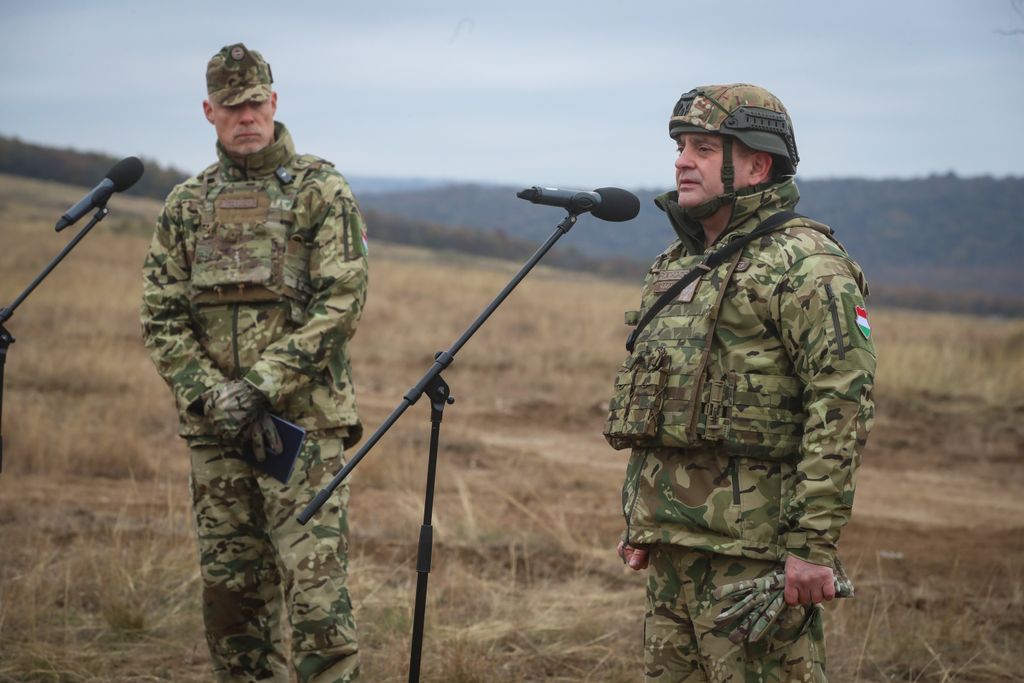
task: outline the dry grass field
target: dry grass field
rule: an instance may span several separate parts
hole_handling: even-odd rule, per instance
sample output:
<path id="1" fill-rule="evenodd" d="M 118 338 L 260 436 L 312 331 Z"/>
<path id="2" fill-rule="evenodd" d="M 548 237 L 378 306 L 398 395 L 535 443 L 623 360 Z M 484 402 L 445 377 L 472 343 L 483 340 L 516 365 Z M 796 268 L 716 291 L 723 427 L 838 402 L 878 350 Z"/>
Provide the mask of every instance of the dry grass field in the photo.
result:
<path id="1" fill-rule="evenodd" d="M 108 217 L 15 313 L 8 326 L 17 339 L 8 356 L 3 422 L 4 470 L 0 477 L 0 682 L 209 681 L 199 607 L 199 580 L 187 496 L 187 452 L 176 436 L 173 407 L 138 338 L 139 269 L 156 203 L 116 197 Z M 644 577 L 626 571 L 612 552 L 622 525 L 617 503 L 625 457 L 605 444 L 600 434 L 610 382 L 623 353 L 622 311 L 635 305 L 637 287 L 539 268 L 458 355 L 445 376 L 457 401 L 445 411 L 435 513 L 435 546 L 422 680 L 455 683 L 542 681 L 640 681 Z M 861 470 L 854 519 L 842 538 L 842 554 L 857 586 L 857 598 L 829 606 L 830 679 L 841 682 L 958 682 L 1023 680 L 1024 652 L 1024 322 L 873 309 L 872 318 L 879 351 L 878 418 Z M 516 266 L 373 243 L 369 305 L 352 348 L 362 414 L 372 430 L 508 279 Z M 352 589 L 361 635 L 365 681 L 405 681 L 415 578 L 414 561 L 425 479 L 429 408 L 424 400 L 412 408 L 355 471 L 351 487 Z M 0 176 L 0 305 L 8 304 L 72 235 L 52 233 L 52 223 L 82 190 Z"/>

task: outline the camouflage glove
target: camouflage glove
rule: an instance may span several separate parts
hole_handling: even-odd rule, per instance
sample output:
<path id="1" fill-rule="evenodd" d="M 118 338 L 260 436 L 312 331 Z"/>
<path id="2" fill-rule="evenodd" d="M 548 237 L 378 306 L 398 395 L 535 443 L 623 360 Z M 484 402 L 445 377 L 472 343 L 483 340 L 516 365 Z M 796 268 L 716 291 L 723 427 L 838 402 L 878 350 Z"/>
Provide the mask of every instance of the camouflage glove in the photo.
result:
<path id="1" fill-rule="evenodd" d="M 247 437 L 251 443 L 253 454 L 257 461 L 264 462 L 268 455 L 275 456 L 280 454 L 283 450 L 283 444 L 276 426 L 268 413 L 262 411 L 258 416 L 246 429 Z"/>
<path id="2" fill-rule="evenodd" d="M 729 641 L 738 644 L 744 641 L 756 643 L 777 631 L 776 621 L 787 605 L 784 600 L 785 572 L 779 572 L 756 579 L 745 580 L 718 587 L 713 593 L 714 600 L 721 600 L 727 597 L 737 601 L 734 605 L 722 611 L 714 620 L 715 626 L 724 627 L 739 621 L 738 625 L 729 633 Z M 837 563 L 834 581 L 836 597 L 854 597 L 853 586 L 841 565 Z"/>
<path id="3" fill-rule="evenodd" d="M 255 387 L 243 380 L 232 380 L 215 386 L 203 395 L 204 414 L 211 422 L 218 436 L 229 441 L 236 441 L 245 428 L 259 416 L 265 404 L 265 399 Z"/>

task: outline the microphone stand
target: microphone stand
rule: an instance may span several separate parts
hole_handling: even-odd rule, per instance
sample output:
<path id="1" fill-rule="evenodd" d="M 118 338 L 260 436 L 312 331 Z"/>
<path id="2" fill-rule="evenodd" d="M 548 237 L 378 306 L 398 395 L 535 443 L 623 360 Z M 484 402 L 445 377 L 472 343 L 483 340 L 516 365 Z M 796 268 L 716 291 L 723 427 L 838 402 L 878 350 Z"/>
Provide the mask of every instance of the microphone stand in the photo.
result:
<path id="1" fill-rule="evenodd" d="M 437 353 L 433 364 L 423 377 L 405 394 L 401 402 L 329 484 L 321 490 L 299 515 L 298 521 L 304 525 L 405 411 L 423 395 L 427 394 L 431 404 L 431 430 L 423 521 L 420 531 L 416 566 L 417 584 L 408 683 L 417 683 L 419 679 L 427 587 L 432 555 L 432 514 L 438 445 L 444 405 L 454 403 L 449 386 L 440 375 L 453 361 L 455 355 L 555 243 L 561 237 L 568 232 L 575 223 L 577 215 L 570 212 L 546 241 L 447 351 Z"/>
<path id="2" fill-rule="evenodd" d="M 3 458 L 2 413 L 4 377 L 4 370 L 8 348 L 16 341 L 4 325 L 12 316 L 15 310 L 42 281 L 85 236 L 96 224 L 108 215 L 109 211 L 105 205 L 100 207 L 89 222 L 34 279 L 10 305 L 0 310 L 0 472 L 2 472 Z"/>

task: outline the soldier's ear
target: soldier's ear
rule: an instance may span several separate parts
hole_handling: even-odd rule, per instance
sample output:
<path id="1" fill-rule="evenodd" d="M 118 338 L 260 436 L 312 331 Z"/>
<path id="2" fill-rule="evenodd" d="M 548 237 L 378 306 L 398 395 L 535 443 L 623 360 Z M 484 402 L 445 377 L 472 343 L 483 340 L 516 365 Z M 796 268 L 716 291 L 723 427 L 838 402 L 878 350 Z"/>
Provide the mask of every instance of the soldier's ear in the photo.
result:
<path id="1" fill-rule="evenodd" d="M 204 113 L 207 120 L 212 124 L 214 123 L 213 114 L 213 108 L 208 100 L 204 100 L 202 104 Z"/>
<path id="2" fill-rule="evenodd" d="M 771 172 L 774 160 L 771 154 L 761 151 L 755 151 L 752 156 L 752 161 L 751 172 L 753 184 L 760 184 L 767 181 L 771 176 Z"/>

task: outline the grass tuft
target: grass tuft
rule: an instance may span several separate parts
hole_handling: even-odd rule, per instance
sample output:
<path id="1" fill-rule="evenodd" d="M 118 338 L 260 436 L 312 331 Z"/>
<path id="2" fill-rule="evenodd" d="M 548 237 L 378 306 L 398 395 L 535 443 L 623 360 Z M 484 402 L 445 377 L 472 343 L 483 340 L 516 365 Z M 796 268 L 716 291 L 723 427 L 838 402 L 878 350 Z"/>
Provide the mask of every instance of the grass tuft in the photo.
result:
<path id="1" fill-rule="evenodd" d="M 8 353 L 4 408 L 4 471 L 0 478 L 0 682 L 209 681 L 210 672 L 200 615 L 198 566 L 189 506 L 187 450 L 177 437 L 171 394 L 156 375 L 138 337 L 139 270 L 148 239 L 135 233 L 156 214 L 157 203 L 118 197 L 110 209 L 127 215 L 116 230 L 101 224 L 31 296 L 7 325 L 18 340 Z M 434 514 L 435 542 L 429 588 L 422 679 L 449 683 L 635 681 L 641 676 L 644 576 L 624 569 L 613 550 L 622 528 L 619 495 L 626 455 L 608 448 L 600 434 L 613 373 L 623 357 L 622 311 L 635 306 L 639 288 L 538 267 L 462 350 L 445 376 L 457 401 L 444 412 Z M 1024 536 L 1021 532 L 1024 437 L 1024 322 L 875 309 L 870 312 L 879 352 L 878 419 L 863 459 L 853 523 L 843 532 L 842 553 L 858 595 L 829 606 L 830 680 L 864 683 L 1014 681 L 1024 668 Z M 351 584 L 366 679 L 379 683 L 405 681 L 429 435 L 429 409 L 422 400 L 382 440 L 351 478 Z M 372 430 L 506 282 L 517 266 L 374 243 L 369 304 L 351 348 L 362 417 Z M 0 301 L 10 301 L 66 242 L 51 230 L 54 211 L 76 200 L 81 190 L 0 177 Z"/>

